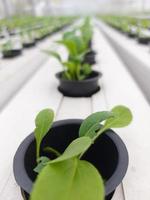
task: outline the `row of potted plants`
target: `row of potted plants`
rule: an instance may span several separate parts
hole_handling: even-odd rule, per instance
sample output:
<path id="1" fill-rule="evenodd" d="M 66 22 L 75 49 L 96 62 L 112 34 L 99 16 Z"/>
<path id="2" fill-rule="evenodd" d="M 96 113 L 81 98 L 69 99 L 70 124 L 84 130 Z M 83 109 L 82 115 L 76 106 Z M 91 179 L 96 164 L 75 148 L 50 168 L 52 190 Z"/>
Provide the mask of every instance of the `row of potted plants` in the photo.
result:
<path id="1" fill-rule="evenodd" d="M 111 200 L 116 188 L 121 182 L 126 173 L 128 166 L 128 153 L 125 145 L 121 139 L 111 128 L 122 128 L 129 125 L 132 120 L 132 113 L 128 107 L 121 105 L 117 105 L 109 111 L 100 111 L 92 114 L 83 120 L 79 119 L 71 119 L 58 121 L 54 122 L 54 113 L 52 109 L 45 109 L 39 112 L 35 120 L 35 127 L 34 132 L 25 138 L 17 150 L 14 159 L 13 168 L 15 179 L 21 189 L 24 200 L 79 200 Z M 89 96 L 96 92 L 98 87 L 98 78 L 100 74 L 92 70 L 92 64 L 95 64 L 95 53 L 92 48 L 93 27 L 89 18 L 86 18 L 84 23 L 70 31 L 64 33 L 61 39 L 57 43 L 64 46 L 68 51 L 68 56 L 67 60 L 63 61 L 62 56 L 56 52 L 49 50 L 43 50 L 58 60 L 63 67 L 63 71 L 56 75 L 60 82 L 59 90 L 64 94 L 70 96 Z"/>
<path id="2" fill-rule="evenodd" d="M 150 20 L 148 19 L 137 18 L 126 16 L 103 16 L 102 19 L 108 24 L 112 27 L 119 31 L 120 32 L 128 36 L 128 37 L 137 39 L 138 42 L 142 44 L 149 44 L 150 40 Z"/>
<path id="3" fill-rule="evenodd" d="M 66 96 L 75 97 L 88 97 L 92 95 L 100 90 L 99 83 L 99 78 L 103 75 L 99 72 L 92 69 L 92 67 L 96 62 L 95 58 L 96 54 L 92 47 L 93 31 L 93 26 L 92 26 L 90 18 L 86 18 L 82 24 L 76 27 L 72 30 L 63 34 L 61 40 L 57 41 L 56 40 L 57 44 L 62 45 L 65 47 L 68 53 L 67 59 L 63 60 L 61 55 L 57 52 L 55 52 L 51 50 L 44 50 L 44 52 L 51 56 L 52 56 L 57 59 L 62 67 L 62 71 L 57 73 L 56 76 L 59 81 L 59 86 L 58 88 L 61 93 Z"/>
<path id="4" fill-rule="evenodd" d="M 25 17 L 16 16 L 15 17 L 11 17 L 11 19 L 4 19 L 0 20 L 0 26 L 1 38 L 3 35 L 3 29 L 4 27 L 7 28 L 9 34 L 12 35 L 13 35 L 17 33 L 22 31 L 23 30 L 33 30 L 37 28 L 48 27 L 51 25 L 52 28 L 54 25 L 56 29 L 57 25 L 59 27 L 65 23 L 70 22 L 71 19 L 74 19 L 74 17 L 57 16 L 53 17 L 51 16 L 45 17 L 47 16 L 42 17 L 24 16 Z"/>
<path id="5" fill-rule="evenodd" d="M 27 28 L 25 25 L 21 25 L 21 20 L 19 20 L 20 24 L 16 23 L 12 21 L 11 23 L 13 24 L 11 28 L 10 30 L 10 25 L 7 28 L 5 27 L 4 32 L 5 38 L 1 39 L 1 46 L 0 48 L 4 58 L 9 58 L 17 56 L 21 54 L 22 52 L 22 48 L 29 48 L 35 46 L 37 42 L 38 42 L 44 39 L 54 33 L 60 30 L 71 23 L 73 21 L 73 17 L 69 18 L 63 17 L 60 18 L 56 17 L 57 18 L 52 18 L 52 20 L 40 21 L 42 20 L 38 21 L 41 23 L 37 26 L 34 22 L 34 26 L 33 27 L 33 23 L 29 24 Z M 6 22 L 5 26 L 7 25 L 7 23 Z M 23 20 L 24 23 L 26 24 Z"/>

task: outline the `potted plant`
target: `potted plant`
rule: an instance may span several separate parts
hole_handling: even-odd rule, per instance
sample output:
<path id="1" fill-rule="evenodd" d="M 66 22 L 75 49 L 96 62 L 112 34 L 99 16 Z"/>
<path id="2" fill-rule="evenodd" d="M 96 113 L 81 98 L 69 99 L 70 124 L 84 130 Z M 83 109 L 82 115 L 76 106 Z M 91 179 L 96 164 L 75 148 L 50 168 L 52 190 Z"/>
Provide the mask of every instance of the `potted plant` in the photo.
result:
<path id="1" fill-rule="evenodd" d="M 47 53 L 48 53 L 56 58 L 61 64 L 63 68 L 63 71 L 57 73 L 56 76 L 59 81 L 59 85 L 58 90 L 66 96 L 73 97 L 88 97 L 92 95 L 100 90 L 99 83 L 98 83 L 100 76 L 101 78 L 101 73 L 97 71 L 93 70 L 89 64 L 83 63 L 84 55 L 85 54 L 83 54 L 78 57 L 78 55 L 74 55 L 73 57 L 68 57 L 68 59 L 67 61 L 63 61 L 61 57 L 57 52 L 47 51 Z"/>
<path id="2" fill-rule="evenodd" d="M 91 64 L 85 61 L 85 57 L 89 51 L 89 49 L 87 41 L 85 43 L 85 39 L 81 35 L 76 33 L 76 29 L 73 29 L 75 30 L 69 32 L 65 32 L 61 40 L 56 42 L 64 46 L 68 51 L 68 56 L 67 60 L 63 61 L 60 55 L 56 52 L 45 50 L 46 53 L 56 58 L 61 64 L 63 68 L 63 71 L 56 74 L 56 76 L 59 80 L 60 84 L 58 88 L 60 92 L 64 94 L 65 96 L 78 97 L 88 97 L 99 91 L 100 88 L 98 82 L 101 75 L 99 72 L 92 70 Z"/>
<path id="3" fill-rule="evenodd" d="M 33 35 L 31 31 L 24 31 L 21 33 L 21 37 L 24 49 L 25 48 L 29 48 L 35 46 L 36 43 L 34 39 Z"/>
<path id="4" fill-rule="evenodd" d="M 40 41 L 44 39 L 45 39 L 46 36 L 42 28 L 38 28 L 40 29 L 37 29 L 33 31 L 35 38 L 36 41 Z"/>
<path id="5" fill-rule="evenodd" d="M 150 40 L 150 31 L 146 29 L 139 28 L 138 37 L 138 42 L 142 44 L 149 44 Z"/>
<path id="6" fill-rule="evenodd" d="M 50 109 L 44 109 L 38 114 L 35 120 L 35 128 L 34 133 L 31 134 L 22 142 L 17 151 L 14 158 L 13 168 L 16 181 L 21 188 L 24 198 L 32 200 L 59 200 L 77 199 L 88 200 L 104 200 L 104 195 L 106 200 L 110 200 L 116 188 L 121 182 L 127 170 L 128 164 L 128 155 L 126 147 L 120 137 L 112 130 L 109 128 L 121 128 L 129 125 L 132 120 L 132 115 L 130 110 L 126 107 L 121 105 L 115 107 L 110 111 L 97 112 L 91 115 L 84 120 L 66 120 L 58 121 L 53 123 L 54 117 L 54 112 Z"/>
<path id="7" fill-rule="evenodd" d="M 4 59 L 5 58 L 11 58 L 21 55 L 22 51 L 22 49 L 20 48 L 18 49 L 13 47 L 13 44 L 11 40 L 9 38 L 9 40 L 1 45 L 1 51 Z"/>
<path id="8" fill-rule="evenodd" d="M 129 31 L 127 35 L 129 36 L 127 37 L 133 38 L 137 37 L 138 33 L 137 34 L 138 30 L 138 27 L 133 25 L 129 25 Z"/>

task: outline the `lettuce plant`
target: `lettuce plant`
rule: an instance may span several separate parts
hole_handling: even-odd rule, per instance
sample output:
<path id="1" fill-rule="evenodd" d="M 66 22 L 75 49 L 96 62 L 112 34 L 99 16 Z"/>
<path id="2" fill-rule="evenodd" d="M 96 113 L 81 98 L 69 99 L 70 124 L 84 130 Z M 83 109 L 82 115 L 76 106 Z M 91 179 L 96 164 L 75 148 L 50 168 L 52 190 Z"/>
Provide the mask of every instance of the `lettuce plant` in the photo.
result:
<path id="1" fill-rule="evenodd" d="M 7 51 L 9 51 L 13 49 L 13 46 L 11 40 L 9 40 L 0 46 L 2 47 L 0 48 L 2 52 Z"/>
<path id="2" fill-rule="evenodd" d="M 73 56 L 73 54 L 75 54 L 72 49 L 71 51 L 72 51 L 67 60 L 65 61 L 62 60 L 61 55 L 60 56 L 57 52 L 46 50 L 44 50 L 44 52 L 54 57 L 59 61 L 63 68 L 62 77 L 63 79 L 70 80 L 83 80 L 89 76 L 92 71 L 91 66 L 89 64 L 83 63 L 84 57 L 85 54 L 84 54 Z M 71 46 L 70 48 L 72 48 Z"/>
<path id="3" fill-rule="evenodd" d="M 23 43 L 32 43 L 34 40 L 32 31 L 23 31 L 20 35 Z"/>
<path id="4" fill-rule="evenodd" d="M 39 200 L 48 199 L 59 200 L 57 199 L 66 200 L 74 200 L 78 199 L 87 200 L 104 200 L 104 187 L 102 178 L 98 171 L 92 164 L 87 161 L 81 159 L 83 155 L 88 149 L 95 141 L 100 135 L 105 133 L 105 131 L 111 128 L 121 128 L 126 126 L 130 124 L 132 120 L 132 112 L 126 107 L 121 105 L 114 107 L 111 111 L 107 111 L 97 112 L 92 114 L 83 121 L 80 127 L 79 132 L 79 137 L 70 143 L 63 153 L 61 154 L 56 150 L 49 147 L 46 149 L 55 154 L 57 158 L 52 160 L 47 157 L 39 157 L 39 153 L 41 141 L 50 129 L 53 123 L 54 117 L 54 112 L 50 109 L 46 109 L 40 112 L 37 116 L 35 121 L 36 127 L 34 132 L 37 146 L 37 166 L 34 170 L 39 174 L 33 188 L 31 195 L 30 200 Z"/>
<path id="5" fill-rule="evenodd" d="M 60 62 L 63 67 L 63 78 L 64 78 L 68 80 L 83 80 L 87 78 L 90 74 L 92 71 L 91 66 L 88 64 L 84 62 L 85 55 L 90 51 L 89 46 L 90 41 L 92 37 L 92 28 L 89 19 L 87 18 L 84 23 L 79 29 L 77 28 L 74 29 L 74 30 L 67 32 L 64 33 L 62 39 L 58 41 L 57 42 L 57 43 L 62 45 L 67 49 L 68 53 L 68 57 L 67 61 L 62 61 L 62 59 L 60 55 L 57 52 L 46 50 L 44 52 L 54 57 Z"/>

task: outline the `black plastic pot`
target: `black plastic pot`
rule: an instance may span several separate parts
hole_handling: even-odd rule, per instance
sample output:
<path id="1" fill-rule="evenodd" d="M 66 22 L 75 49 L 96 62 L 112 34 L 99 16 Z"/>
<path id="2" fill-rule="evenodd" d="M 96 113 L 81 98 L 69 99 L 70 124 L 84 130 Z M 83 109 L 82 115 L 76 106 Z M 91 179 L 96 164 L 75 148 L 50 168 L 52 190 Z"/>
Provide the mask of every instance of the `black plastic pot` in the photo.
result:
<path id="1" fill-rule="evenodd" d="M 137 36 L 136 33 L 130 32 L 129 33 L 128 31 L 127 36 L 131 38 L 135 38 Z"/>
<path id="2" fill-rule="evenodd" d="M 36 44 L 36 42 L 31 42 L 27 43 L 23 43 L 23 47 L 26 48 L 30 48 L 35 46 Z"/>
<path id="3" fill-rule="evenodd" d="M 35 41 L 38 42 L 39 42 L 43 40 L 43 37 L 41 37 L 37 38 L 39 37 L 35 38 Z"/>
<path id="4" fill-rule="evenodd" d="M 128 155 L 127 150 L 125 146 L 120 137 L 111 130 L 105 131 L 105 134 L 101 135 L 85 154 L 82 158 L 92 163 L 98 170 L 101 174 L 105 181 L 105 200 L 109 200 L 111 199 L 116 188 L 121 182 L 126 173 L 128 165 Z M 32 133 L 22 142 L 17 151 L 14 158 L 13 166 L 14 174 L 16 181 L 21 188 L 24 199 L 28 199 L 30 193 L 32 189 L 33 184 L 36 178 L 36 174 L 33 170 L 36 165 L 36 147 L 35 143 L 34 134 Z M 45 147 L 50 146 L 56 149 L 60 152 L 63 152 L 68 145 L 76 138 L 78 137 L 78 133 L 82 120 L 72 119 L 74 120 L 66 120 L 58 121 L 54 123 L 52 128 L 49 133 L 44 139 L 41 146 L 41 150 Z M 41 155 L 47 155 L 41 151 Z M 53 159 L 53 157 L 50 158 Z"/>
<path id="5" fill-rule="evenodd" d="M 75 97 L 89 97 L 91 96 L 100 90 L 100 87 L 98 83 L 99 79 L 102 75 L 101 73 L 96 71 L 92 71 L 92 73 L 84 80 L 77 81 L 75 80 L 67 80 L 62 78 L 63 71 L 56 74 L 56 76 L 58 79 L 60 84 L 58 88 L 58 89 L 64 96 Z"/>
<path id="6" fill-rule="evenodd" d="M 140 37 L 139 36 L 138 41 L 140 44 L 145 44 L 146 45 L 150 43 L 150 38 L 144 37 L 146 38 L 142 37 Z"/>
<path id="7" fill-rule="evenodd" d="M 4 51 L 2 52 L 3 56 L 3 58 L 12 58 L 18 56 L 22 54 L 22 49 L 15 49 L 17 50 L 12 50 Z"/>
<path id="8" fill-rule="evenodd" d="M 88 63 L 86 64 L 92 65 L 96 64 L 96 57 L 95 59 L 96 55 L 96 52 L 92 50 L 90 51 L 86 54 L 85 55 L 83 63 Z"/>
<path id="9" fill-rule="evenodd" d="M 5 36 L 0 34 L 0 39 L 3 39 L 4 37 Z"/>

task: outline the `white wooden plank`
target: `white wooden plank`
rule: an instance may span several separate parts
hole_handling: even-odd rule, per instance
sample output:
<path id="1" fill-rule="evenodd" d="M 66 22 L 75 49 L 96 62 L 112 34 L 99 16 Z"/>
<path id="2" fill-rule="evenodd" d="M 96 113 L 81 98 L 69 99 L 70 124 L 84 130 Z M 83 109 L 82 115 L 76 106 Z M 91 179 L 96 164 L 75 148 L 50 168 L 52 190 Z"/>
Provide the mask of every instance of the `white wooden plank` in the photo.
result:
<path id="1" fill-rule="evenodd" d="M 150 160 L 150 137 L 149 133 L 150 125 L 149 121 L 150 117 L 150 108 L 142 93 L 139 89 L 126 69 L 123 64 L 119 59 L 108 43 L 100 33 L 97 33 L 97 37 L 99 40 L 97 45 L 101 46 L 101 54 L 103 59 L 101 61 L 101 69 L 104 75 L 103 85 L 106 97 L 106 99 L 109 108 L 117 104 L 124 104 L 130 107 L 132 110 L 134 118 L 133 123 L 129 127 L 122 129 L 117 130 L 117 132 L 122 138 L 128 148 L 130 161 L 129 168 L 125 178 L 123 182 L 124 188 L 125 198 L 128 200 L 137 200 L 150 199 L 150 186 L 149 182 L 150 176 L 149 170 Z"/>
<path id="2" fill-rule="evenodd" d="M 3 192 L 0 197 L 0 200 L 5 200 L 3 199 L 8 200 L 23 200 L 23 198 L 22 198 L 20 189 L 15 181 L 14 177 L 12 172 L 11 171 L 9 178 L 8 176 L 7 186 L 5 187 L 4 188 Z"/>
<path id="3" fill-rule="evenodd" d="M 74 98 L 64 97 L 60 108 L 57 116 L 57 119 L 61 120 L 62 119 L 83 119 L 87 117 L 91 112 L 91 99 L 89 98 Z"/>
<path id="4" fill-rule="evenodd" d="M 122 184 L 118 186 L 113 196 L 112 200 L 125 200 L 124 195 L 123 188 Z"/>

